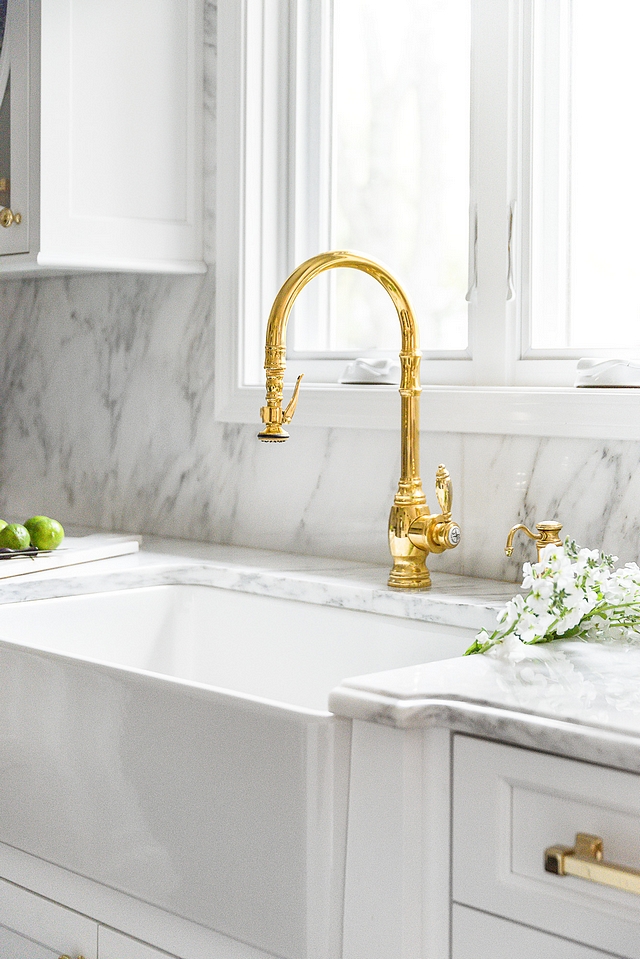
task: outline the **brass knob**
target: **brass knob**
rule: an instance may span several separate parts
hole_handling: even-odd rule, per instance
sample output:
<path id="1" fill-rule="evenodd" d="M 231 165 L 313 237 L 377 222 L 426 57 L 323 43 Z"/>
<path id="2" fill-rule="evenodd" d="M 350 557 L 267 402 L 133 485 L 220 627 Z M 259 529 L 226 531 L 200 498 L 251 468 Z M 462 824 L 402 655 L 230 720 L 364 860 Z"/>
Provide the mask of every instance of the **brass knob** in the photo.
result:
<path id="1" fill-rule="evenodd" d="M 18 212 L 14 213 L 9 207 L 4 207 L 0 213 L 0 225 L 5 228 L 9 228 L 13 224 L 19 225 L 22 221 L 22 215 Z"/>

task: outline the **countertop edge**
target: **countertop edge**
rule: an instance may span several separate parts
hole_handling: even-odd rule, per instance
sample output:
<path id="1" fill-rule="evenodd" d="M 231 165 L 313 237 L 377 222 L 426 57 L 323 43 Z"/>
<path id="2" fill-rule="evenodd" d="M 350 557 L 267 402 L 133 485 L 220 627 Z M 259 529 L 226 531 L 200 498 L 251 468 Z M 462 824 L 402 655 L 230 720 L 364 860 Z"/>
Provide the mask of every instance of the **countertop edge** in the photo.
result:
<path id="1" fill-rule="evenodd" d="M 329 709 L 342 718 L 375 723 L 401 729 L 447 728 L 452 731 L 557 755 L 640 773 L 640 736 L 579 721 L 559 719 L 528 712 L 453 698 L 427 698 L 401 701 L 392 697 L 339 686 L 329 696 Z"/>

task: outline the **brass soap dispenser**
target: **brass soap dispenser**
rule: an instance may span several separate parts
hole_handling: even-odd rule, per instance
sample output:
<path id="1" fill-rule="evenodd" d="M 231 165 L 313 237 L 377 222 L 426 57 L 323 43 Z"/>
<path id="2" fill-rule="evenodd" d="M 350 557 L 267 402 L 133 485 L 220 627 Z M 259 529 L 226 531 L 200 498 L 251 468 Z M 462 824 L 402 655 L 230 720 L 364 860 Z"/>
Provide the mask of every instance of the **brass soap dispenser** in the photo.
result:
<path id="1" fill-rule="evenodd" d="M 561 546 L 562 544 L 559 534 L 563 525 L 556 521 L 550 521 L 546 520 L 536 524 L 537 533 L 533 533 L 526 525 L 522 524 L 515 525 L 509 532 L 505 547 L 505 553 L 508 558 L 513 554 L 513 540 L 516 533 L 521 530 L 528 536 L 536 542 L 538 559 L 539 563 L 541 560 L 541 555 L 544 548 L 549 545 Z"/>

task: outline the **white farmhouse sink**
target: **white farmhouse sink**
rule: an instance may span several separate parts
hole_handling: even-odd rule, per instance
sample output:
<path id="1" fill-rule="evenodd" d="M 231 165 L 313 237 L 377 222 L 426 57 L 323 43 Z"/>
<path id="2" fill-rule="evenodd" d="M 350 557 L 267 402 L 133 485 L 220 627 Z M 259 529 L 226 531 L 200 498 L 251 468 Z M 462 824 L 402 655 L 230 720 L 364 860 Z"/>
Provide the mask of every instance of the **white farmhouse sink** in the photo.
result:
<path id="1" fill-rule="evenodd" d="M 400 619 L 201 586 L 171 585 L 0 605 L 0 841 L 133 895 L 269 953 L 289 959 L 337 959 L 339 952 L 351 724 L 327 712 L 327 693 L 345 677 L 460 655 L 470 642 L 469 633 Z"/>

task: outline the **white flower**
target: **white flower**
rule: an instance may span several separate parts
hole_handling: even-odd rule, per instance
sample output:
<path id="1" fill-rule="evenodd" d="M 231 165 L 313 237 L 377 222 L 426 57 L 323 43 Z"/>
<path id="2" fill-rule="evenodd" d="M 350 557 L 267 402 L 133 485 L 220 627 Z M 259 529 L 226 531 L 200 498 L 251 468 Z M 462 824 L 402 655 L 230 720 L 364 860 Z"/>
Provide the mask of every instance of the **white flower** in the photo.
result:
<path id="1" fill-rule="evenodd" d="M 538 611 L 546 610 L 554 590 L 554 585 L 551 579 L 536 578 L 533 582 L 528 596 L 526 602 L 531 609 Z"/>
<path id="2" fill-rule="evenodd" d="M 512 600 L 508 601 L 504 609 L 497 614 L 497 621 L 506 629 L 510 629 L 516 621 L 517 622 L 524 611 L 525 606 L 523 597 L 518 594 Z"/>
<path id="3" fill-rule="evenodd" d="M 568 539 L 563 547 L 548 546 L 541 552 L 540 563 L 523 565 L 523 588 L 527 595 L 515 595 L 497 615 L 498 628 L 491 634 L 482 629 L 468 653 L 502 646 L 501 656 L 510 659 L 520 656 L 525 645 L 545 643 L 568 634 L 583 641 L 640 642 L 640 567 L 633 562 L 614 571 L 613 566 L 617 558 L 603 554 L 596 550 L 582 549 Z"/>

